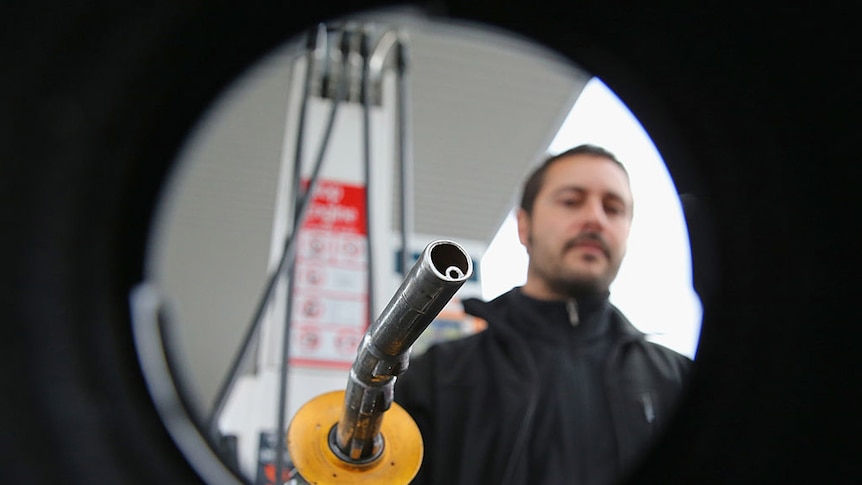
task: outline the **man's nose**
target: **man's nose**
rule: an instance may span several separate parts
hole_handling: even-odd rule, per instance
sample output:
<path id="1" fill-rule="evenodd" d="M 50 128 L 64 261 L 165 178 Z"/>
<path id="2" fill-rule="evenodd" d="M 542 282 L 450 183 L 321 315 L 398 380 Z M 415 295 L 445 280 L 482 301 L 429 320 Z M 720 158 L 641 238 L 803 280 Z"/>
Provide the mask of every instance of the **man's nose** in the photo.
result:
<path id="1" fill-rule="evenodd" d="M 605 227 L 607 223 L 607 217 L 602 202 L 598 200 L 593 200 L 585 205 L 584 210 L 585 211 L 584 218 L 584 228 L 597 229 L 601 229 Z"/>

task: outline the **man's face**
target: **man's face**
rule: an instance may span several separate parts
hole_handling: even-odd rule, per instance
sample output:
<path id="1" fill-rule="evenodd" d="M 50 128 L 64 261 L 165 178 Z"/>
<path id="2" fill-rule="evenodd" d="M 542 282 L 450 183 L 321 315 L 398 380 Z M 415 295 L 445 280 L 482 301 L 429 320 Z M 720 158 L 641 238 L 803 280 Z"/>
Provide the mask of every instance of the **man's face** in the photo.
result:
<path id="1" fill-rule="evenodd" d="M 623 258 L 630 229 L 633 204 L 627 176 L 621 168 L 606 158 L 585 154 L 566 157 L 556 161 L 545 172 L 542 186 L 535 200 L 531 216 L 522 210 L 518 212 L 519 237 L 530 255 L 527 282 L 522 289 L 528 294 L 545 299 L 556 299 L 588 293 L 606 292 L 616 276 Z"/>

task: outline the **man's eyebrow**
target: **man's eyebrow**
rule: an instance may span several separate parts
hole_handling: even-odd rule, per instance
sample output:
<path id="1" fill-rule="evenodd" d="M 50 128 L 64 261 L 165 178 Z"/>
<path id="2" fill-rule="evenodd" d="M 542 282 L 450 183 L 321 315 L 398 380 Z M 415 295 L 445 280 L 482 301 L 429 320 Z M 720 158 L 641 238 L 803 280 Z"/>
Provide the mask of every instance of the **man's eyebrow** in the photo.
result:
<path id="1" fill-rule="evenodd" d="M 612 191 L 608 191 L 603 194 L 603 197 L 607 198 L 611 198 L 617 200 L 624 203 L 628 205 L 631 202 L 620 194 Z"/>
<path id="2" fill-rule="evenodd" d="M 553 191 L 551 195 L 561 195 L 568 192 L 575 192 L 582 193 L 587 191 L 585 187 L 573 185 L 567 185 L 558 188 Z"/>
<path id="3" fill-rule="evenodd" d="M 588 192 L 588 189 L 582 186 L 574 185 L 568 185 L 557 188 L 552 193 L 553 196 L 564 195 L 569 192 L 582 193 Z M 602 193 L 602 197 L 605 198 L 609 197 L 620 201 L 629 205 L 630 201 L 621 194 L 615 191 L 606 191 Z"/>

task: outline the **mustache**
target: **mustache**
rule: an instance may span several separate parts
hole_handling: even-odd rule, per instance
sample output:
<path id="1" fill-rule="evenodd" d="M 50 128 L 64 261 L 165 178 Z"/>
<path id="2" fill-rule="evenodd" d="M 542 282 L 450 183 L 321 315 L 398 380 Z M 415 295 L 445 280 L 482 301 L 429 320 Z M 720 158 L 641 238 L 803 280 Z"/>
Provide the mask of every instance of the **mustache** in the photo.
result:
<path id="1" fill-rule="evenodd" d="M 599 233 L 590 231 L 582 233 L 566 242 L 563 248 L 563 253 L 579 245 L 589 242 L 593 244 L 598 245 L 605 255 L 610 259 L 610 248 L 608 244 Z"/>

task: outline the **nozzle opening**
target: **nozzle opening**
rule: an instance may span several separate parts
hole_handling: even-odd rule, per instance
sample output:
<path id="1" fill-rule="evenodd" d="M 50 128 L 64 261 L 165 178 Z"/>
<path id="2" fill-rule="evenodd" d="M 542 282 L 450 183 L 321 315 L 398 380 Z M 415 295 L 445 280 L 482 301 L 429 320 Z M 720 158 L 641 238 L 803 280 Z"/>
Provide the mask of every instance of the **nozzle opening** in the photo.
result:
<path id="1" fill-rule="evenodd" d="M 430 260 L 436 271 L 445 278 L 454 281 L 466 280 L 472 273 L 472 262 L 469 256 L 461 247 L 454 243 L 445 241 L 439 243 L 430 249 Z"/>

